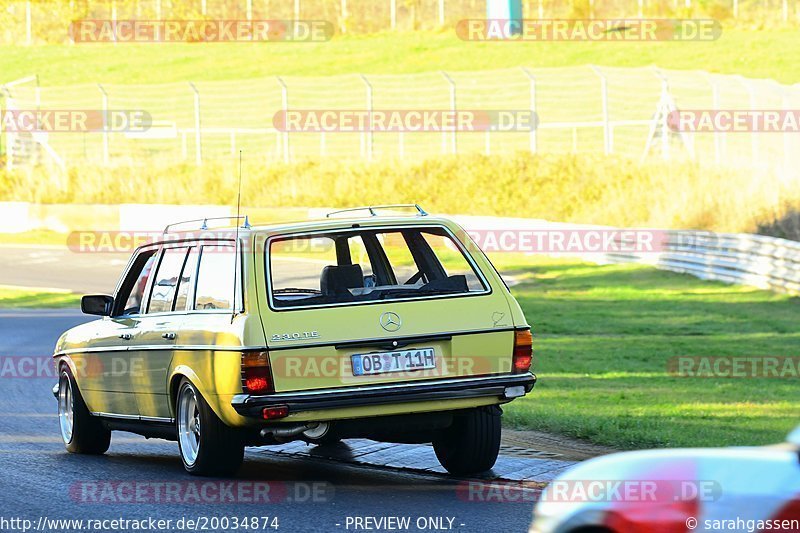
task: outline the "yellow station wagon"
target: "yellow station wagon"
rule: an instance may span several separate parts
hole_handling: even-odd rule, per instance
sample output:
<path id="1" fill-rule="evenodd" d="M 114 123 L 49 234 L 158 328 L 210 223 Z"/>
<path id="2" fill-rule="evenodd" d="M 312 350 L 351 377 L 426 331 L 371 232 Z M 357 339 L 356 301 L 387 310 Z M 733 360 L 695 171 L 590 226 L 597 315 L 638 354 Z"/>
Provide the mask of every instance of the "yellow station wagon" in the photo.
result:
<path id="1" fill-rule="evenodd" d="M 68 452 L 102 454 L 109 448 L 112 429 L 177 441 L 186 471 L 200 475 L 232 475 L 241 465 L 245 446 L 270 445 L 300 439 L 321 445 L 357 437 L 391 442 L 432 443 L 438 459 L 449 472 L 462 475 L 486 471 L 495 464 L 500 444 L 500 405 L 530 392 L 533 387 L 531 334 L 522 312 L 495 268 L 462 228 L 448 219 L 430 216 L 417 206 L 382 206 L 336 212 L 323 219 L 290 224 L 251 227 L 246 218 L 235 218 L 237 227 L 208 229 L 205 220 L 198 231 L 178 233 L 172 224 L 159 241 L 136 249 L 113 295 L 84 296 L 82 312 L 103 317 L 71 329 L 60 337 L 54 354 L 59 380 L 53 391 L 57 399 L 61 432 Z"/>

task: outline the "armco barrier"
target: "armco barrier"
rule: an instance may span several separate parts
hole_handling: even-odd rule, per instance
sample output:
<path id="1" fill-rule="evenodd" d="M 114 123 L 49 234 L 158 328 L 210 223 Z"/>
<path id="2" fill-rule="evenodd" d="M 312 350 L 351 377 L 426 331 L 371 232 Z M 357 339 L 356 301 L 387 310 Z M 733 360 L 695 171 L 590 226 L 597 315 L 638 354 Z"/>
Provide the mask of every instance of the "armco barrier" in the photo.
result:
<path id="1" fill-rule="evenodd" d="M 666 240 L 657 252 L 639 253 L 591 253 L 567 254 L 592 262 L 600 264 L 631 262 L 650 265 L 659 269 L 688 274 L 707 280 L 714 280 L 800 295 L 800 242 L 785 239 L 749 234 L 716 233 L 705 231 L 679 230 L 665 230 Z M 604 226 L 558 223 L 537 219 L 462 216 L 453 216 L 467 231 L 494 230 L 614 230 L 613 226 Z"/>
<path id="2" fill-rule="evenodd" d="M 641 254 L 607 254 L 610 262 L 634 262 L 651 265 L 660 269 L 690 274 L 703 279 L 715 280 L 796 294 L 800 294 L 800 242 L 785 239 L 749 234 L 714 233 L 698 231 L 669 231 L 665 250 L 659 253 Z"/>

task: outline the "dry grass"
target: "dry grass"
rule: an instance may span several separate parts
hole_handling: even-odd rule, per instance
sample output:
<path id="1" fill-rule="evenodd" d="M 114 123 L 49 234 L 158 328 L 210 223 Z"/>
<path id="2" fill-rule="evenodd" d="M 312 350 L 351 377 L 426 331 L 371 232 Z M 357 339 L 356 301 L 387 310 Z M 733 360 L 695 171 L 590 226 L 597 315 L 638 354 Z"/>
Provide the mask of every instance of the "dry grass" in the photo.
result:
<path id="1" fill-rule="evenodd" d="M 433 212 L 527 217 L 569 222 L 664 228 L 693 228 L 719 231 L 752 232 L 789 213 L 800 198 L 800 184 L 789 185 L 770 175 L 754 175 L 750 170 L 702 168 L 692 163 L 640 162 L 628 159 L 595 155 L 532 155 L 520 152 L 513 156 L 479 156 L 439 158 L 412 165 L 391 161 L 370 164 L 330 160 L 246 167 L 242 196 L 244 204 L 256 207 L 317 206 L 346 206 L 376 203 L 418 202 Z M 72 168 L 65 179 L 55 179 L 44 169 L 0 173 L 0 199 L 48 203 L 114 204 L 123 202 L 199 204 L 231 204 L 236 194 L 236 168 L 213 163 L 202 168 L 186 165 L 163 167 Z"/>

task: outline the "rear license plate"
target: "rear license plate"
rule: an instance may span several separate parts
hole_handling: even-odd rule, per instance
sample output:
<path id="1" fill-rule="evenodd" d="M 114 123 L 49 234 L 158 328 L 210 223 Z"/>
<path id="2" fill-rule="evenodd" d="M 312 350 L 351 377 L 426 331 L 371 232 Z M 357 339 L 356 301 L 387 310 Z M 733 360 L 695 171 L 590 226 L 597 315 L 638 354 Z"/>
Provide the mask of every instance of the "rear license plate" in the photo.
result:
<path id="1" fill-rule="evenodd" d="M 435 350 L 431 348 L 423 348 L 388 352 L 382 352 L 352 355 L 351 359 L 354 376 L 372 375 L 396 372 L 404 372 L 436 368 Z"/>

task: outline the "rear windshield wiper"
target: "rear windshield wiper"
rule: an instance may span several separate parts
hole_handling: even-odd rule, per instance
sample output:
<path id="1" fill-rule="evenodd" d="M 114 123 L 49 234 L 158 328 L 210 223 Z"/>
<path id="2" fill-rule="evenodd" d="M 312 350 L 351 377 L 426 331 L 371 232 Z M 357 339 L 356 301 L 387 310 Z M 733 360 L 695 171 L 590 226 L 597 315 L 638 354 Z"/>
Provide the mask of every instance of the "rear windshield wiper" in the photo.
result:
<path id="1" fill-rule="evenodd" d="M 417 289 L 391 289 L 381 292 L 380 299 L 387 299 L 396 297 L 400 297 L 412 295 L 428 295 L 451 294 L 456 294 L 466 292 L 459 289 L 429 288 L 422 287 Z"/>
<path id="2" fill-rule="evenodd" d="M 297 288 L 282 288 L 280 289 L 273 290 L 273 294 L 313 294 L 317 295 L 322 294 L 320 290 L 315 289 Z"/>

